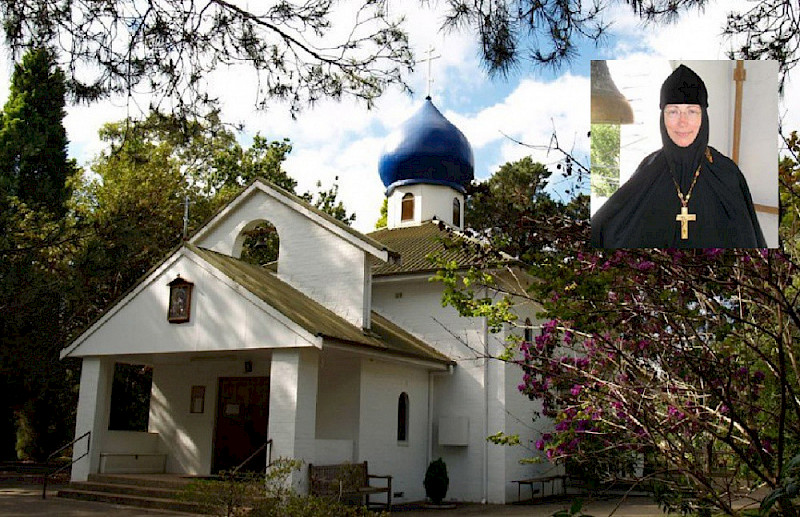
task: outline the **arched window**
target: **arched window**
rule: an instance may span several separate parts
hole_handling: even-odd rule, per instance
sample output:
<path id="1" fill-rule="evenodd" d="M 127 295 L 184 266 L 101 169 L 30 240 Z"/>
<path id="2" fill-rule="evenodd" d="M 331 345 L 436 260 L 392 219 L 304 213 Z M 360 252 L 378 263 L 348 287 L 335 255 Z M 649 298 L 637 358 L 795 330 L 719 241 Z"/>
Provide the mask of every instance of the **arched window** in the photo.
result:
<path id="1" fill-rule="evenodd" d="M 410 193 L 406 193 L 402 198 L 401 205 L 401 221 L 406 221 L 413 220 L 414 216 L 414 195 Z"/>
<path id="2" fill-rule="evenodd" d="M 529 343 L 533 341 L 533 331 L 530 318 L 526 318 L 525 320 L 524 337 L 524 341 Z"/>
<path id="3" fill-rule="evenodd" d="M 460 202 L 458 198 L 453 198 L 453 225 L 457 227 L 461 227 L 461 206 Z"/>
<path id="4" fill-rule="evenodd" d="M 408 441 L 409 412 L 409 399 L 407 393 L 404 392 L 400 394 L 398 401 L 397 439 L 399 441 Z"/>

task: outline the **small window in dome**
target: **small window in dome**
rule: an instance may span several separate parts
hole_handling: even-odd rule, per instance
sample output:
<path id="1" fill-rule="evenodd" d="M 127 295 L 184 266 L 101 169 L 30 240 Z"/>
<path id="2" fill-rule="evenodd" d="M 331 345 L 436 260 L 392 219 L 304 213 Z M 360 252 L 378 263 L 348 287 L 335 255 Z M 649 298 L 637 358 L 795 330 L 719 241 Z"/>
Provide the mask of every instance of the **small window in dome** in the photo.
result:
<path id="1" fill-rule="evenodd" d="M 414 195 L 410 193 L 406 193 L 403 197 L 401 203 L 401 221 L 406 221 L 413 220 L 414 216 Z"/>
<path id="2" fill-rule="evenodd" d="M 460 202 L 458 198 L 454 198 L 453 203 L 453 225 L 460 228 L 461 222 L 461 206 Z"/>

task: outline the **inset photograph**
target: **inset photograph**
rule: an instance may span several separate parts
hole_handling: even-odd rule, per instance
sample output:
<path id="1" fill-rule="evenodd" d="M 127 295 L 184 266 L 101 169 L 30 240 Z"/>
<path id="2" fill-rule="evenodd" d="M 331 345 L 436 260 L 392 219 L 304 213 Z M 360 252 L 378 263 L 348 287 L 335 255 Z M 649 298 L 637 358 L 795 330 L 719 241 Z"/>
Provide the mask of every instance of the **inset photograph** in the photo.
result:
<path id="1" fill-rule="evenodd" d="M 776 61 L 681 61 L 650 59 L 591 61 L 591 204 L 592 246 L 603 248 L 778 248 L 778 67 Z"/>

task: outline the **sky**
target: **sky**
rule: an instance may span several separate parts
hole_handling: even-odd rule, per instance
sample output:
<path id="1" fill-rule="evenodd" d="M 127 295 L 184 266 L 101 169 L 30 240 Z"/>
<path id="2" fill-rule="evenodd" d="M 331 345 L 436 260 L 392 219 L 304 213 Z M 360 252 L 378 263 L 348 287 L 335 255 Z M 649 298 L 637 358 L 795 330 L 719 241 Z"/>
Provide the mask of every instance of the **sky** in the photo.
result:
<path id="1" fill-rule="evenodd" d="M 643 26 L 626 5 L 615 5 L 604 12 L 605 19 L 613 23 L 608 37 L 597 47 L 591 42 L 581 42 L 579 55 L 560 70 L 542 69 L 527 62 L 506 78 L 490 79 L 480 64 L 476 39 L 469 33 L 441 33 L 441 12 L 419 7 L 418 2 L 391 3 L 394 15 L 405 14 L 410 43 L 418 59 L 432 46 L 440 57 L 432 62 L 432 100 L 442 113 L 466 135 L 475 153 L 475 178 L 486 179 L 503 164 L 529 155 L 554 169 L 562 155 L 545 149 L 555 131 L 560 146 L 579 157 L 589 157 L 589 60 L 650 56 L 662 59 L 724 59 L 732 43 L 721 38 L 728 11 L 753 5 L 746 0 L 711 1 L 703 12 L 685 12 L 675 24 Z M 354 226 L 364 232 L 373 230 L 385 192 L 378 174 L 378 163 L 387 137 L 421 106 L 426 95 L 427 65 L 421 64 L 405 79 L 414 92 L 410 95 L 397 88 L 388 90 L 370 110 L 351 101 L 322 101 L 305 110 L 293 121 L 286 107 L 274 103 L 268 112 L 255 111 L 255 91 L 247 71 L 224 70 L 210 78 L 212 93 L 220 96 L 224 120 L 244 123 L 245 131 L 237 137 L 246 146 L 257 132 L 269 139 L 290 138 L 293 149 L 284 167 L 298 182 L 298 191 L 316 190 L 317 180 L 326 188 L 337 180 L 343 205 L 357 216 Z M 123 119 L 127 114 L 138 114 L 120 100 L 108 100 L 89 106 L 68 107 L 65 124 L 70 142 L 70 155 L 85 167 L 103 148 L 96 132 L 104 123 Z M 800 129 L 800 92 L 790 76 L 779 111 L 786 129 Z M 7 99 L 11 67 L 6 56 L 0 56 L 0 103 Z M 551 195 L 563 196 L 564 182 L 554 177 Z M 513 140 L 537 147 L 522 146 Z"/>

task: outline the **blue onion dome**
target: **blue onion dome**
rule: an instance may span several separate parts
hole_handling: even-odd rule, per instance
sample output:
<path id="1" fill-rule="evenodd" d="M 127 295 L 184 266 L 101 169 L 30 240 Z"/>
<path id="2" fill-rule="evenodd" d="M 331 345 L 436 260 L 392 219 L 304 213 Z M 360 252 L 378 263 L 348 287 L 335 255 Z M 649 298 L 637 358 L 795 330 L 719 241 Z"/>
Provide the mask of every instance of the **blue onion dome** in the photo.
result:
<path id="1" fill-rule="evenodd" d="M 397 186 L 422 183 L 444 185 L 449 186 L 463 193 L 466 186 L 474 179 L 474 159 L 472 149 L 464 134 L 443 116 L 428 97 L 422 107 L 397 130 L 389 136 L 379 163 L 379 172 L 382 180 L 387 189 L 387 197 Z"/>

